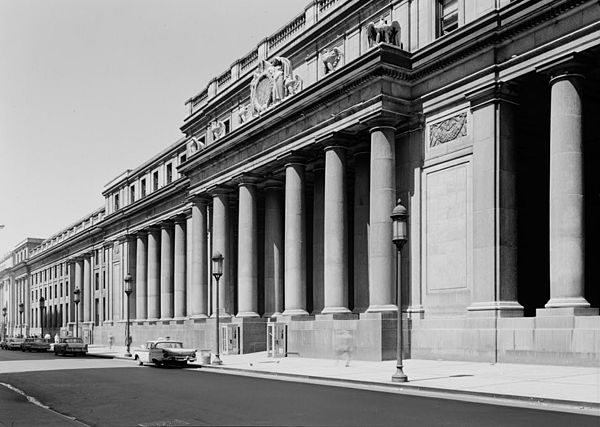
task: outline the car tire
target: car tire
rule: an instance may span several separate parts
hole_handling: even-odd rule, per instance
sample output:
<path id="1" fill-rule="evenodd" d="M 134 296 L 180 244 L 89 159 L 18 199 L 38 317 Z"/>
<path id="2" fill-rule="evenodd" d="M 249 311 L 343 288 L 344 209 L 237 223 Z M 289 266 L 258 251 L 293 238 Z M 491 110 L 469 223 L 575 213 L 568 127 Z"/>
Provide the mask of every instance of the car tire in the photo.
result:
<path id="1" fill-rule="evenodd" d="M 136 354 L 135 359 L 137 362 L 138 366 L 143 366 L 144 364 L 142 360 L 141 362 L 141 360 Z"/>

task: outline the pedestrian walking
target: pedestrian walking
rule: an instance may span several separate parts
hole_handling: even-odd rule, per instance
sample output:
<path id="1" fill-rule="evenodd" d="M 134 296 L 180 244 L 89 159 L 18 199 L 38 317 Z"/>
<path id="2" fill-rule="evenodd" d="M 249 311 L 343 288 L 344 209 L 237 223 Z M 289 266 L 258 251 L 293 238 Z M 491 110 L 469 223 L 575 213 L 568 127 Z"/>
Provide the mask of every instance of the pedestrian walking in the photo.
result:
<path id="1" fill-rule="evenodd" d="M 112 334 L 109 334 L 108 339 L 109 349 L 112 350 L 112 346 L 114 341 L 114 338 Z"/>

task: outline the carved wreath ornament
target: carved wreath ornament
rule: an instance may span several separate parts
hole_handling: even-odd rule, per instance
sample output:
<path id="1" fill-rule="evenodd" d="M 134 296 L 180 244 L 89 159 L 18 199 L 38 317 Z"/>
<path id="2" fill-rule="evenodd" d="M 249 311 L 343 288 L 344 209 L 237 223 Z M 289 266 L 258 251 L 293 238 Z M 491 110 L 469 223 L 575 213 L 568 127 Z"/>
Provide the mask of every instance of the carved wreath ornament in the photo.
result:
<path id="1" fill-rule="evenodd" d="M 467 112 L 462 113 L 430 126 L 430 147 L 435 147 L 467 135 Z"/>

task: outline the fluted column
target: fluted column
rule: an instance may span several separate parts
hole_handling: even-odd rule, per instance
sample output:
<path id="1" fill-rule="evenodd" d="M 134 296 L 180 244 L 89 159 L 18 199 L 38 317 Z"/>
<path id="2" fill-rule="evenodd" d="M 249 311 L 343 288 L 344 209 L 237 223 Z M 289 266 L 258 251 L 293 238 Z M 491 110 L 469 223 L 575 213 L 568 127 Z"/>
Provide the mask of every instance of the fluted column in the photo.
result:
<path id="1" fill-rule="evenodd" d="M 257 251 L 257 229 L 256 206 L 256 189 L 254 181 L 248 178 L 243 178 L 239 186 L 238 244 L 238 312 L 236 317 L 258 317 L 257 308 L 257 260 L 258 256 Z"/>
<path id="2" fill-rule="evenodd" d="M 147 236 L 146 232 L 139 232 L 136 237 L 137 244 L 136 253 L 136 315 L 138 319 L 146 319 L 148 316 L 147 286 L 148 287 L 147 279 L 148 275 L 147 254 Z"/>
<path id="3" fill-rule="evenodd" d="M 148 319 L 158 319 L 160 312 L 160 229 L 156 228 L 151 228 L 148 232 L 148 314 Z"/>
<path id="4" fill-rule="evenodd" d="M 396 250 L 391 240 L 392 232 L 392 223 L 390 215 L 396 203 L 395 184 L 395 128 L 384 124 L 370 129 L 371 141 L 370 176 L 370 224 L 369 247 L 369 293 L 370 305 L 367 312 L 396 311 L 395 298 L 395 282 L 394 278 Z"/>
<path id="5" fill-rule="evenodd" d="M 349 313 L 350 311 L 347 307 L 348 278 L 347 271 L 347 231 L 345 177 L 346 159 L 346 148 L 338 145 L 330 145 L 325 148 L 325 186 L 324 209 L 324 303 L 323 314 L 336 313 Z"/>
<path id="6" fill-rule="evenodd" d="M 91 259 L 89 255 L 85 255 L 83 262 L 83 290 L 80 303 L 83 307 L 83 322 L 92 322 L 92 313 L 91 308 L 93 300 L 93 295 L 91 285 Z"/>
<path id="7" fill-rule="evenodd" d="M 174 264 L 173 227 L 171 223 L 163 223 L 161 226 L 161 240 L 160 263 L 160 315 L 161 319 L 168 319 L 173 318 L 174 308 Z"/>
<path id="8" fill-rule="evenodd" d="M 313 190 L 313 228 L 312 251 L 312 270 L 313 302 L 313 314 L 319 314 L 325 306 L 324 299 L 324 265 L 325 261 L 324 244 L 324 219 L 325 175 L 324 165 L 320 162 L 314 167 Z"/>
<path id="9" fill-rule="evenodd" d="M 223 274 L 219 281 L 219 302 L 221 306 L 225 305 L 226 297 L 226 291 L 229 286 L 230 277 L 229 273 L 230 269 L 229 244 L 229 226 L 228 203 L 228 196 L 226 192 L 217 190 L 214 194 L 213 199 L 213 252 L 220 252 L 223 256 Z M 213 311 L 212 315 L 216 316 L 216 296 L 213 291 Z M 221 317 L 230 315 L 222 307 L 219 307 L 219 313 Z"/>
<path id="10" fill-rule="evenodd" d="M 553 70 L 550 82 L 551 87 L 550 150 L 550 301 L 544 306 L 548 308 L 563 307 L 590 307 L 584 296 L 585 270 L 584 181 L 583 158 L 582 91 L 583 76 L 577 63 L 563 65 Z"/>
<path id="11" fill-rule="evenodd" d="M 354 260 L 353 264 L 354 270 L 354 312 L 361 313 L 365 311 L 369 306 L 369 284 L 368 253 L 368 235 L 369 213 L 369 151 L 360 151 L 355 154 L 354 204 L 354 235 L 353 256 Z"/>
<path id="12" fill-rule="evenodd" d="M 192 311 L 191 316 L 197 318 L 203 318 L 207 317 L 208 274 L 207 257 L 207 199 L 199 198 L 194 201 L 192 208 L 192 241 L 188 246 L 188 252 L 191 248 L 192 266 L 192 295 L 191 293 L 192 303 L 191 307 Z"/>
<path id="13" fill-rule="evenodd" d="M 185 223 L 186 219 L 182 216 L 178 216 L 175 220 L 174 233 L 174 290 L 174 316 L 177 318 L 183 318 L 186 314 L 186 236 Z"/>
<path id="14" fill-rule="evenodd" d="M 284 315 L 307 315 L 306 306 L 306 251 L 305 228 L 305 165 L 298 159 L 290 159 L 285 166 L 286 173 L 285 192 L 285 304 Z"/>
<path id="15" fill-rule="evenodd" d="M 265 195 L 265 269 L 264 273 L 265 289 L 265 317 L 282 314 L 283 309 L 284 264 L 284 244 L 283 221 L 282 196 L 281 182 L 272 181 L 266 184 L 264 191 Z"/>

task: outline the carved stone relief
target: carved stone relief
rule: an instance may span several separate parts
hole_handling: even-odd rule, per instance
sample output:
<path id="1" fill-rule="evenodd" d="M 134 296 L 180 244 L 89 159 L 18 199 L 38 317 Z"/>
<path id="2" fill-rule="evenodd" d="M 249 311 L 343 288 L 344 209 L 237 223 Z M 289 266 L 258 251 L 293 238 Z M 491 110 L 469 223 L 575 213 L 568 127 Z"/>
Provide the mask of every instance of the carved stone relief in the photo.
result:
<path id="1" fill-rule="evenodd" d="M 259 63 L 251 84 L 250 104 L 244 111 L 240 111 L 240 118 L 244 123 L 261 114 L 265 111 L 281 102 L 288 97 L 298 93 L 302 88 L 303 83 L 301 78 L 297 74 L 293 74 L 291 63 L 287 58 L 281 57 L 275 57 L 269 61 L 262 59 Z"/>
<path id="2" fill-rule="evenodd" d="M 388 25 L 387 20 L 382 17 L 377 23 L 373 22 L 366 25 L 365 29 L 369 47 L 370 48 L 380 43 L 388 43 L 402 48 L 401 37 L 401 29 L 399 24 L 397 21 L 393 21 Z"/>
<path id="3" fill-rule="evenodd" d="M 222 121 L 218 120 L 214 120 L 216 121 L 211 122 L 209 126 L 209 130 L 212 132 L 213 140 L 214 142 L 225 135 L 225 129 L 226 131 L 225 125 Z"/>
<path id="4" fill-rule="evenodd" d="M 437 123 L 431 125 L 429 132 L 430 147 L 435 147 L 465 136 L 467 136 L 467 113 L 464 112 Z"/>
<path id="5" fill-rule="evenodd" d="M 334 47 L 330 49 L 327 48 L 323 50 L 322 57 L 322 62 L 324 66 L 324 74 L 335 71 L 343 56 L 341 51 L 338 47 Z"/>
<path id="6" fill-rule="evenodd" d="M 195 153 L 204 148 L 205 144 L 201 141 L 194 137 L 193 137 L 191 138 L 190 138 L 188 146 L 190 155 Z"/>

